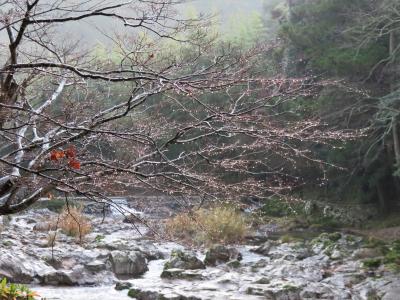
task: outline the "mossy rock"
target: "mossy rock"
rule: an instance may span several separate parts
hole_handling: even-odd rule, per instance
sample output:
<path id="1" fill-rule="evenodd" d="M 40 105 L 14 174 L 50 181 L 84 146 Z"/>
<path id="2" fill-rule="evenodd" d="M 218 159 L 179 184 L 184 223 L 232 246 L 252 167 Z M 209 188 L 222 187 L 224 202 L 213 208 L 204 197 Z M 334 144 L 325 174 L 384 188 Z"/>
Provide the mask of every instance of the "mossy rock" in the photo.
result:
<path id="1" fill-rule="evenodd" d="M 132 286 L 133 285 L 129 282 L 117 282 L 115 288 L 115 290 L 119 290 L 118 291 L 130 289 Z"/>
<path id="2" fill-rule="evenodd" d="M 254 282 L 256 284 L 269 284 L 271 281 L 269 278 L 263 277 Z"/>

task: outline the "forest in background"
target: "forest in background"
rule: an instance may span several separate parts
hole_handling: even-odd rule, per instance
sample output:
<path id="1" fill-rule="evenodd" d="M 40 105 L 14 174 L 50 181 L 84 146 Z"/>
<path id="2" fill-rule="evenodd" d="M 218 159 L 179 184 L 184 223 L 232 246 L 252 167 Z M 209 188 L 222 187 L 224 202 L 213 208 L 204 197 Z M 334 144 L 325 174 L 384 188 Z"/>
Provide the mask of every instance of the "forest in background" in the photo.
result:
<path id="1" fill-rule="evenodd" d="M 398 134 L 398 54 L 400 47 L 399 4 L 392 0 L 372 2 L 365 0 L 349 1 L 341 0 L 273 0 L 243 2 L 239 6 L 229 5 L 230 1 L 195 1 L 180 9 L 186 17 L 218 13 L 222 13 L 209 19 L 208 29 L 189 32 L 221 44 L 219 49 L 198 48 L 194 45 L 182 47 L 173 42 L 162 44 L 169 54 L 179 59 L 191 59 L 194 52 L 204 51 L 196 67 L 209 64 L 220 53 L 229 53 L 236 57 L 243 55 L 250 61 L 248 72 L 251 76 L 276 83 L 281 79 L 283 87 L 290 80 L 313 90 L 297 90 L 291 86 L 278 96 L 271 96 L 261 81 L 250 85 L 251 95 L 244 94 L 249 104 L 256 105 L 258 97 L 269 100 L 266 110 L 258 116 L 257 110 L 252 111 L 259 119 L 257 125 L 264 134 L 269 125 L 273 127 L 269 135 L 273 142 L 264 149 L 260 145 L 242 166 L 215 164 L 211 170 L 205 157 L 196 157 L 190 169 L 223 181 L 231 186 L 244 184 L 242 189 L 249 192 L 242 197 L 310 201 L 344 205 L 360 204 L 371 205 L 383 214 L 399 209 L 399 180 L 400 146 Z M 182 126 L 191 124 L 193 115 L 197 118 L 206 117 L 198 103 L 189 101 L 182 110 L 183 97 L 179 92 L 174 100 L 170 95 L 154 94 L 145 104 L 140 116 L 134 115 L 119 120 L 118 126 L 156 127 L 164 129 L 154 134 L 157 142 L 162 142 L 172 132 L 167 125 Z M 224 137 L 193 139 L 189 136 L 188 143 L 169 144 L 166 153 L 169 160 L 177 160 L 184 151 L 192 153 L 209 142 L 221 145 L 233 142 L 229 153 L 213 153 L 213 160 L 231 159 L 245 149 L 250 137 L 247 132 L 232 139 L 231 132 Z M 122 103 L 133 87 L 123 82 L 109 87 L 107 82 L 88 80 L 89 86 L 94 89 L 90 97 L 98 100 L 91 109 Z M 101 42 L 86 52 L 95 58 L 94 63 L 113 68 L 122 59 L 117 46 L 111 47 L 92 34 L 91 30 L 78 32 L 89 46 Z M 123 142 L 98 139 L 95 145 L 86 145 L 91 154 L 104 153 L 106 159 L 112 160 L 130 158 L 136 155 L 137 149 L 132 149 L 132 153 L 123 153 Z M 232 103 L 224 90 L 200 94 L 199 98 L 210 107 L 226 110 Z M 68 106 L 71 95 L 79 100 L 85 91 L 67 88 L 50 112 L 61 115 Z M 116 30 L 111 23 L 102 23 L 102 17 L 95 17 L 90 26 L 104 41 L 109 40 L 105 27 Z M 61 28 L 66 33 L 78 31 L 84 22 Z M 233 86 L 234 98 L 246 88 Z M 107 183 L 104 188 L 114 192 L 116 187 Z M 316 122 L 308 130 L 303 122 Z M 186 66 L 177 72 L 192 71 L 191 67 Z M 154 46 L 151 38 L 146 36 L 143 40 Z M 42 96 L 48 98 L 50 91 L 43 90 Z M 227 130 L 218 122 L 219 130 Z M 256 190 L 261 184 L 268 187 Z M 247 190 L 244 183 L 252 185 Z M 150 53 L 147 62 L 154 57 Z M 296 135 L 304 131 L 306 136 Z M 229 130 L 238 130 L 234 125 Z M 267 119 L 271 124 L 262 123 Z"/>
<path id="2" fill-rule="evenodd" d="M 360 136 L 353 140 L 326 145 L 317 144 L 309 145 L 311 152 L 327 165 L 308 164 L 302 165 L 299 161 L 287 171 L 303 179 L 301 183 L 292 190 L 295 196 L 305 200 L 316 200 L 329 203 L 338 203 L 344 205 L 360 204 L 373 205 L 383 214 L 399 210 L 399 171 L 400 155 L 398 135 L 400 26 L 399 3 L 389 0 L 372 2 L 365 0 L 350 1 L 320 0 L 316 1 L 304 0 L 278 1 L 263 1 L 262 10 L 235 19 L 235 24 L 224 29 L 221 39 L 247 47 L 263 43 L 274 44 L 273 49 L 264 55 L 260 72 L 268 76 L 283 74 L 287 77 L 302 78 L 308 77 L 318 81 L 331 83 L 320 90 L 312 99 L 300 98 L 278 108 L 283 120 L 294 118 L 316 118 L 322 121 L 326 127 L 345 130 L 360 130 Z M 229 8 L 229 1 L 225 1 L 221 6 Z M 290 110 L 292 115 L 282 113 Z"/>

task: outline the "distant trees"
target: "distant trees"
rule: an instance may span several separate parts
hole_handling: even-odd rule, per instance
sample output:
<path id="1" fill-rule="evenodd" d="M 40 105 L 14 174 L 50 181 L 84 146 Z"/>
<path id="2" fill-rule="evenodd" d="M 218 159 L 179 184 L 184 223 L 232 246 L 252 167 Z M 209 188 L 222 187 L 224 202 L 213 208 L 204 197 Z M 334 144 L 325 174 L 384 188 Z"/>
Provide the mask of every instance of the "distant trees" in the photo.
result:
<path id="1" fill-rule="evenodd" d="M 325 79 L 337 80 L 339 84 L 335 87 L 324 89 L 315 105 L 307 110 L 319 115 L 331 126 L 343 128 L 365 128 L 366 136 L 356 142 L 348 143 L 342 151 L 326 151 L 320 148 L 320 156 L 336 164 L 343 164 L 349 169 L 346 175 L 340 175 L 334 168 L 328 174 L 330 185 L 328 198 L 364 201 L 373 201 L 379 205 L 384 212 L 396 207 L 396 200 L 400 194 L 397 177 L 400 152 L 398 131 L 399 87 L 398 83 L 399 59 L 399 1 L 367 1 L 363 0 L 349 1 L 340 1 L 321 0 L 315 1 L 301 0 L 288 2 L 289 11 L 285 18 L 281 18 L 280 36 L 283 38 L 285 47 L 292 50 L 284 54 L 283 61 L 288 62 L 286 70 L 293 75 L 316 74 Z"/>

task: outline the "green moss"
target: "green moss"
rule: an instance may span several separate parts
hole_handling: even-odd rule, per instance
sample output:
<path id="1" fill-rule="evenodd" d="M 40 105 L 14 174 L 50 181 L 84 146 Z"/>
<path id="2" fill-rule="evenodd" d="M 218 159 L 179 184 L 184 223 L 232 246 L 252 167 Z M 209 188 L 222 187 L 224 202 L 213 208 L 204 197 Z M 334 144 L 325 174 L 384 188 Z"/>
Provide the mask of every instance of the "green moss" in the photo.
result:
<path id="1" fill-rule="evenodd" d="M 282 243 L 288 243 L 301 241 L 301 239 L 288 234 L 282 235 L 280 239 Z"/>
<path id="2" fill-rule="evenodd" d="M 98 235 L 96 235 L 95 240 L 96 243 L 98 243 L 102 241 L 103 239 L 104 241 L 105 236 L 100 234 Z"/>
<path id="3" fill-rule="evenodd" d="M 233 261 L 229 261 L 227 264 L 227 266 L 228 266 L 235 269 L 240 267 L 241 265 L 241 263 L 237 260 L 231 260 Z"/>
<path id="4" fill-rule="evenodd" d="M 166 270 L 171 269 L 171 265 L 170 261 L 166 261 L 168 262 L 165 262 L 163 269 Z"/>
<path id="5" fill-rule="evenodd" d="M 291 292 L 295 292 L 299 290 L 299 287 L 288 284 L 287 284 L 282 287 L 282 288 L 287 291 Z"/>
<path id="6" fill-rule="evenodd" d="M 352 242 L 352 243 L 356 242 L 356 241 L 355 237 L 351 235 L 347 235 L 346 237 L 346 241 L 348 242 Z"/>
<path id="7" fill-rule="evenodd" d="M 2 241 L 3 246 L 8 247 L 13 246 L 13 245 L 12 241 L 6 240 L 7 241 Z"/>
<path id="8" fill-rule="evenodd" d="M 253 283 L 260 284 L 268 284 L 270 283 L 270 279 L 269 279 L 265 277 L 263 277 Z"/>
<path id="9" fill-rule="evenodd" d="M 380 258 L 372 258 L 363 261 L 363 266 L 364 268 L 375 269 L 382 265 L 382 259 Z"/>
<path id="10" fill-rule="evenodd" d="M 334 242 L 335 242 L 341 239 L 342 235 L 340 232 L 334 232 L 336 233 L 332 233 L 328 234 L 328 239 Z"/>
<path id="11" fill-rule="evenodd" d="M 262 214 L 266 216 L 277 217 L 294 216 L 300 214 L 303 210 L 303 203 L 289 203 L 282 199 L 275 197 L 276 198 L 271 198 L 265 201 L 264 206 L 261 208 Z"/>
<path id="12" fill-rule="evenodd" d="M 382 250 L 387 250 L 387 247 L 385 242 L 381 240 L 371 237 L 369 237 L 366 241 L 365 239 L 364 246 L 366 248 L 381 248 Z M 383 251 L 385 252 L 387 251 Z"/>
<path id="13" fill-rule="evenodd" d="M 390 245 L 386 254 L 385 255 L 384 260 L 385 266 L 394 271 L 398 272 L 400 269 L 400 240 L 397 240 Z"/>
<path id="14" fill-rule="evenodd" d="M 137 298 L 140 294 L 140 290 L 136 289 L 130 289 L 128 292 L 128 296 L 132 298 Z"/>

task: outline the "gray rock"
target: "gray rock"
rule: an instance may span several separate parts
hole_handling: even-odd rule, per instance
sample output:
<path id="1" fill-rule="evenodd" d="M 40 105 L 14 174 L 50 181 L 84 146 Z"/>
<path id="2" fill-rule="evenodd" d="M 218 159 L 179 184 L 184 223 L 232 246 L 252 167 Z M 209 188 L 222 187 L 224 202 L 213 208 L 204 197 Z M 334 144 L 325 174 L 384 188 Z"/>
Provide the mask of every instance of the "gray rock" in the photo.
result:
<path id="1" fill-rule="evenodd" d="M 187 296 L 176 294 L 160 293 L 162 292 L 144 290 L 136 289 L 130 289 L 128 293 L 128 297 L 134 298 L 138 300 L 200 300 L 202 299 L 192 296 Z"/>
<path id="2" fill-rule="evenodd" d="M 252 285 L 247 287 L 246 292 L 249 295 L 262 296 L 266 299 L 281 300 L 299 300 L 303 299 L 300 296 L 301 287 L 293 286 L 288 284 L 280 287 L 270 287 L 266 285 L 258 284 Z"/>
<path id="3" fill-rule="evenodd" d="M 20 283 L 31 283 L 35 281 L 39 281 L 43 276 L 47 272 L 56 271 L 52 267 L 41 261 L 27 256 L 17 252 L 12 252 L 8 251 L 5 253 L 0 253 L 0 277 L 7 277 L 10 281 Z"/>
<path id="4" fill-rule="evenodd" d="M 205 266 L 203 262 L 199 259 L 192 253 L 184 252 L 181 250 L 172 250 L 170 260 L 166 262 L 164 266 L 164 270 L 176 268 L 180 269 L 189 270 L 201 269 L 205 269 Z"/>
<path id="5" fill-rule="evenodd" d="M 271 249 L 275 244 L 271 241 L 266 241 L 266 242 L 257 248 L 251 251 L 253 251 L 253 252 L 267 256 L 269 253 Z"/>
<path id="6" fill-rule="evenodd" d="M 98 272 L 102 271 L 106 269 L 106 263 L 102 261 L 96 260 L 86 264 L 85 268 L 86 267 L 89 271 L 94 272 Z"/>
<path id="7" fill-rule="evenodd" d="M 72 270 L 58 270 L 50 272 L 44 275 L 41 281 L 42 284 L 58 286 L 91 286 L 96 284 L 96 282 L 92 275 L 85 272 L 84 267 L 80 265 L 76 265 Z"/>
<path id="8" fill-rule="evenodd" d="M 112 269 L 117 277 L 125 277 L 130 278 L 138 276 L 144 274 L 148 269 L 146 259 L 143 254 L 137 251 L 126 252 L 118 251 L 111 251 L 109 258 L 112 265 Z"/>
<path id="9" fill-rule="evenodd" d="M 171 269 L 163 270 L 160 277 L 166 279 L 176 279 L 195 280 L 203 280 L 204 278 L 202 274 L 198 272 L 191 270 L 178 269 L 174 268 L 176 269 Z"/>
<path id="10" fill-rule="evenodd" d="M 108 203 L 102 203 L 98 202 L 100 203 L 90 203 L 85 206 L 83 210 L 83 213 L 87 214 L 103 216 L 107 216 L 112 214 L 112 212 L 111 205 Z"/>
<path id="11" fill-rule="evenodd" d="M 54 271 L 56 272 L 51 272 L 45 275 L 42 280 L 41 282 L 42 284 L 58 286 L 73 286 L 78 284 L 73 280 L 71 275 L 71 271 L 65 272 L 67 271 Z"/>
<path id="12" fill-rule="evenodd" d="M 231 248 L 221 245 L 216 245 L 208 250 L 206 253 L 206 256 L 204 261 L 206 265 L 210 265 L 214 266 L 219 264 L 228 262 L 232 260 L 242 261 L 242 256 L 240 252 L 236 249 L 235 248 Z"/>
<path id="13" fill-rule="evenodd" d="M 52 224 L 48 222 L 38 222 L 33 226 L 33 230 L 36 231 L 41 232 L 45 232 L 54 231 L 56 228 L 55 224 Z"/>

